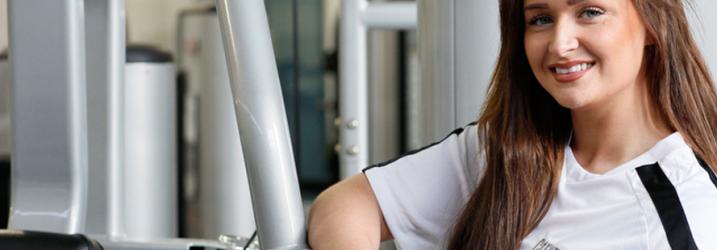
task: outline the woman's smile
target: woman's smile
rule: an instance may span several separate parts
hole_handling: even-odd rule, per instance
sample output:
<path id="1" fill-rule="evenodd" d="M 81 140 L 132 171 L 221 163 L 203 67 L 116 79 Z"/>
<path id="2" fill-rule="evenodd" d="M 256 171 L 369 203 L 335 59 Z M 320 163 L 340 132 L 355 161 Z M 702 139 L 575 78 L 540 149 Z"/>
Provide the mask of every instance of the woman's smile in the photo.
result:
<path id="1" fill-rule="evenodd" d="M 563 83 L 568 83 L 573 82 L 581 78 L 586 74 L 594 67 L 595 63 L 588 61 L 571 61 L 569 62 L 553 64 L 549 68 L 554 77 L 556 81 Z"/>

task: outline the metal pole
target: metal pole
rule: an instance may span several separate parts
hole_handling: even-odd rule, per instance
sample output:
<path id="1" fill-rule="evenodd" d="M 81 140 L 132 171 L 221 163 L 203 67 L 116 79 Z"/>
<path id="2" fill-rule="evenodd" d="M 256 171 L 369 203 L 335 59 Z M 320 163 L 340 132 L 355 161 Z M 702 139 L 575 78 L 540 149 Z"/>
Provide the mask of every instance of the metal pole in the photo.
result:
<path id="1" fill-rule="evenodd" d="M 234 106 L 224 49 L 222 43 L 222 37 L 218 18 L 216 13 L 206 13 L 201 21 L 201 43 L 202 48 L 197 64 L 198 68 L 193 71 L 202 75 L 199 111 L 199 143 L 199 186 L 200 216 L 202 223 L 201 230 L 204 238 L 216 239 L 220 234 L 225 234 L 249 237 L 256 229 L 245 163 Z"/>
<path id="2" fill-rule="evenodd" d="M 13 94 L 12 107 L 13 148 L 12 157 L 12 202 L 9 227 L 16 229 L 38 230 L 65 233 L 83 232 L 84 228 L 87 197 L 87 149 L 85 57 L 84 17 L 83 0 L 10 0 L 8 7 Z"/>
<path id="3" fill-rule="evenodd" d="M 339 64 L 340 83 L 339 105 L 341 121 L 339 138 L 341 149 L 339 157 L 340 162 L 340 178 L 344 179 L 359 172 L 364 167 L 368 165 L 368 102 L 367 37 L 367 29 L 361 19 L 361 14 L 368 4 L 365 0 L 343 0 L 342 7 Z"/>
<path id="4" fill-rule="evenodd" d="M 307 249 L 304 216 L 287 122 L 265 8 L 263 0 L 216 0 L 217 8 L 222 32 L 234 103 L 247 170 L 260 243 L 263 249 Z"/>
<path id="5" fill-rule="evenodd" d="M 415 2 L 388 2 L 384 3 L 369 3 L 363 13 L 362 19 L 366 26 L 372 28 L 395 29 L 415 29 L 417 24 L 417 6 Z"/>
<path id="6" fill-rule="evenodd" d="M 88 201 L 86 232 L 94 234 L 104 234 L 112 236 L 122 236 L 124 232 L 121 225 L 123 222 L 121 202 L 122 193 L 121 178 L 123 160 L 122 153 L 122 106 L 122 94 L 124 79 L 125 43 L 124 0 L 84 0 L 85 16 L 86 58 L 87 85 L 89 162 Z"/>
<path id="7" fill-rule="evenodd" d="M 345 179 L 357 173 L 369 164 L 368 97 L 367 33 L 369 28 L 386 29 L 415 29 L 417 24 L 417 3 L 370 3 L 365 0 L 343 0 L 342 5 L 339 64 L 339 78 L 340 92 L 339 105 L 341 121 L 339 131 L 340 151 L 339 156 L 340 162 L 340 178 Z"/>
<path id="8" fill-rule="evenodd" d="M 124 237 L 126 233 L 124 225 L 123 201 L 124 193 L 124 146 L 124 87 L 125 81 L 124 74 L 126 43 L 125 0 L 108 0 L 108 39 L 109 55 L 107 68 L 109 68 L 107 77 L 109 109 L 108 119 L 108 142 L 107 165 L 108 169 L 107 174 L 108 178 L 107 189 L 108 236 L 111 238 L 118 237 Z"/>

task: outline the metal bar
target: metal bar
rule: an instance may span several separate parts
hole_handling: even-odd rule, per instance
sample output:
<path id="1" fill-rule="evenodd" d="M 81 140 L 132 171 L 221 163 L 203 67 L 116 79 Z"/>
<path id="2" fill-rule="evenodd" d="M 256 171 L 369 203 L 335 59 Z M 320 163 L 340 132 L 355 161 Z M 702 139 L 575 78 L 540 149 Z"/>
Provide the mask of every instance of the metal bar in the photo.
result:
<path id="1" fill-rule="evenodd" d="M 339 63 L 340 71 L 340 92 L 339 105 L 341 120 L 339 131 L 340 151 L 339 155 L 340 171 L 340 178 L 344 179 L 359 172 L 369 164 L 369 133 L 368 96 L 367 33 L 369 28 L 384 29 L 415 29 L 417 24 L 417 6 L 415 2 L 392 2 L 370 3 L 365 0 L 344 0 L 342 6 Z"/>
<path id="2" fill-rule="evenodd" d="M 107 202 L 107 160 L 107 126 L 108 102 L 107 76 L 109 68 L 105 66 L 108 60 L 107 47 L 108 38 L 106 34 L 107 28 L 107 0 L 84 0 L 85 14 L 85 23 L 87 90 L 87 110 L 88 146 L 88 194 L 87 215 L 88 219 L 85 226 L 85 232 L 96 234 L 106 234 Z"/>
<path id="3" fill-rule="evenodd" d="M 366 26 L 370 28 L 389 29 L 415 29 L 417 25 L 417 9 L 416 2 L 387 2 L 383 3 L 371 3 L 367 5 L 362 14 L 362 20 Z"/>
<path id="4" fill-rule="evenodd" d="M 117 105 L 122 103 L 122 84 L 124 77 L 125 46 L 124 21 L 124 0 L 85 0 L 85 26 L 87 71 L 87 99 L 89 167 L 87 223 L 85 232 L 95 234 L 122 235 L 119 224 L 123 223 L 121 205 L 117 205 L 121 198 L 122 188 L 115 185 L 122 176 L 121 172 L 123 159 L 120 146 L 123 139 L 120 120 L 122 116 L 121 109 Z"/>
<path id="5" fill-rule="evenodd" d="M 247 237 L 251 236 L 256 229 L 254 216 L 245 163 L 238 125 L 234 107 L 229 77 L 218 17 L 216 13 L 207 13 L 199 25 L 202 49 L 194 71 L 188 71 L 188 75 L 196 72 L 204 76 L 200 81 L 202 86 L 199 109 L 199 140 L 199 188 L 200 215 L 202 219 L 201 233 L 204 238 L 211 238 L 215 239 L 218 235 L 225 234 Z"/>
<path id="6" fill-rule="evenodd" d="M 357 173 L 368 164 L 368 103 L 367 36 L 367 28 L 362 21 L 361 14 L 368 4 L 365 0 L 343 0 L 342 7 L 339 61 L 340 73 L 339 111 L 341 118 L 341 125 L 339 131 L 339 138 L 341 149 L 339 157 L 340 169 L 340 178 L 344 179 Z"/>
<path id="7" fill-rule="evenodd" d="M 181 238 L 163 239 L 141 240 L 135 240 L 131 239 L 125 240 L 120 239 L 118 240 L 113 240 L 100 236 L 93 236 L 93 238 L 99 242 L 105 250 L 180 250 L 203 249 L 219 249 L 244 250 L 242 249 L 237 249 L 227 248 L 227 246 L 216 241 L 201 239 L 189 239 Z"/>
<path id="8" fill-rule="evenodd" d="M 263 249 L 307 249 L 304 216 L 286 116 L 265 8 L 263 0 L 216 0 L 225 50 L 241 141 L 244 152 L 259 239 Z"/>
<path id="9" fill-rule="evenodd" d="M 85 92 L 86 94 L 85 70 L 84 15 L 82 0 L 11 0 L 8 5 L 9 21 L 10 60 L 12 69 L 13 99 L 12 115 L 13 119 L 12 188 L 12 202 L 9 227 L 16 229 L 38 230 L 65 233 L 75 233 L 84 231 L 87 188 L 87 137 Z"/>
<path id="10" fill-rule="evenodd" d="M 126 41 L 125 0 L 108 0 L 108 42 L 109 52 L 107 68 L 109 68 L 107 77 L 109 109 L 108 120 L 107 186 L 107 213 L 108 217 L 107 230 L 109 238 L 124 237 L 126 233 L 124 223 L 124 205 L 123 201 L 124 193 L 124 180 L 123 170 L 125 166 L 124 155 L 124 94 L 125 74 L 124 70 L 125 62 Z"/>

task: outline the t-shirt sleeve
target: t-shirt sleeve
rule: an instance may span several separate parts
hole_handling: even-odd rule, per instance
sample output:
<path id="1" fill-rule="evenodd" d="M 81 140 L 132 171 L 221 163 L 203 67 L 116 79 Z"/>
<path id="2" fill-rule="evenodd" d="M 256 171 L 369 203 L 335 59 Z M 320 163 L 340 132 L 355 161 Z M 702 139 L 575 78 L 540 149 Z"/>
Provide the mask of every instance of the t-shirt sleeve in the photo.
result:
<path id="1" fill-rule="evenodd" d="M 482 157 L 479 151 L 476 125 L 470 125 L 456 130 L 440 141 L 391 161 L 366 168 L 364 172 L 377 199 L 387 224 L 393 235 L 399 249 L 442 249 L 455 221 L 475 188 L 482 173 Z"/>

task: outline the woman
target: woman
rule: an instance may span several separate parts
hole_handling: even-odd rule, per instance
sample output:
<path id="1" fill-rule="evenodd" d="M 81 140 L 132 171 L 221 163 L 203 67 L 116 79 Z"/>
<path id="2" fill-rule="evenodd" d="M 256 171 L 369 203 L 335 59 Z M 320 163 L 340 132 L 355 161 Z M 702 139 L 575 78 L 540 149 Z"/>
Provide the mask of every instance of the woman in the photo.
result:
<path id="1" fill-rule="evenodd" d="M 314 249 L 375 249 L 381 240 L 394 238 L 402 249 L 717 249 L 713 229 L 717 222 L 717 179 L 711 166 L 717 166 L 717 96 L 704 62 L 690 34 L 683 0 L 500 0 L 502 45 L 487 100 L 477 123 L 456 131 L 439 143 L 391 162 L 372 167 L 322 193 L 315 203 L 309 225 L 309 240 Z"/>

